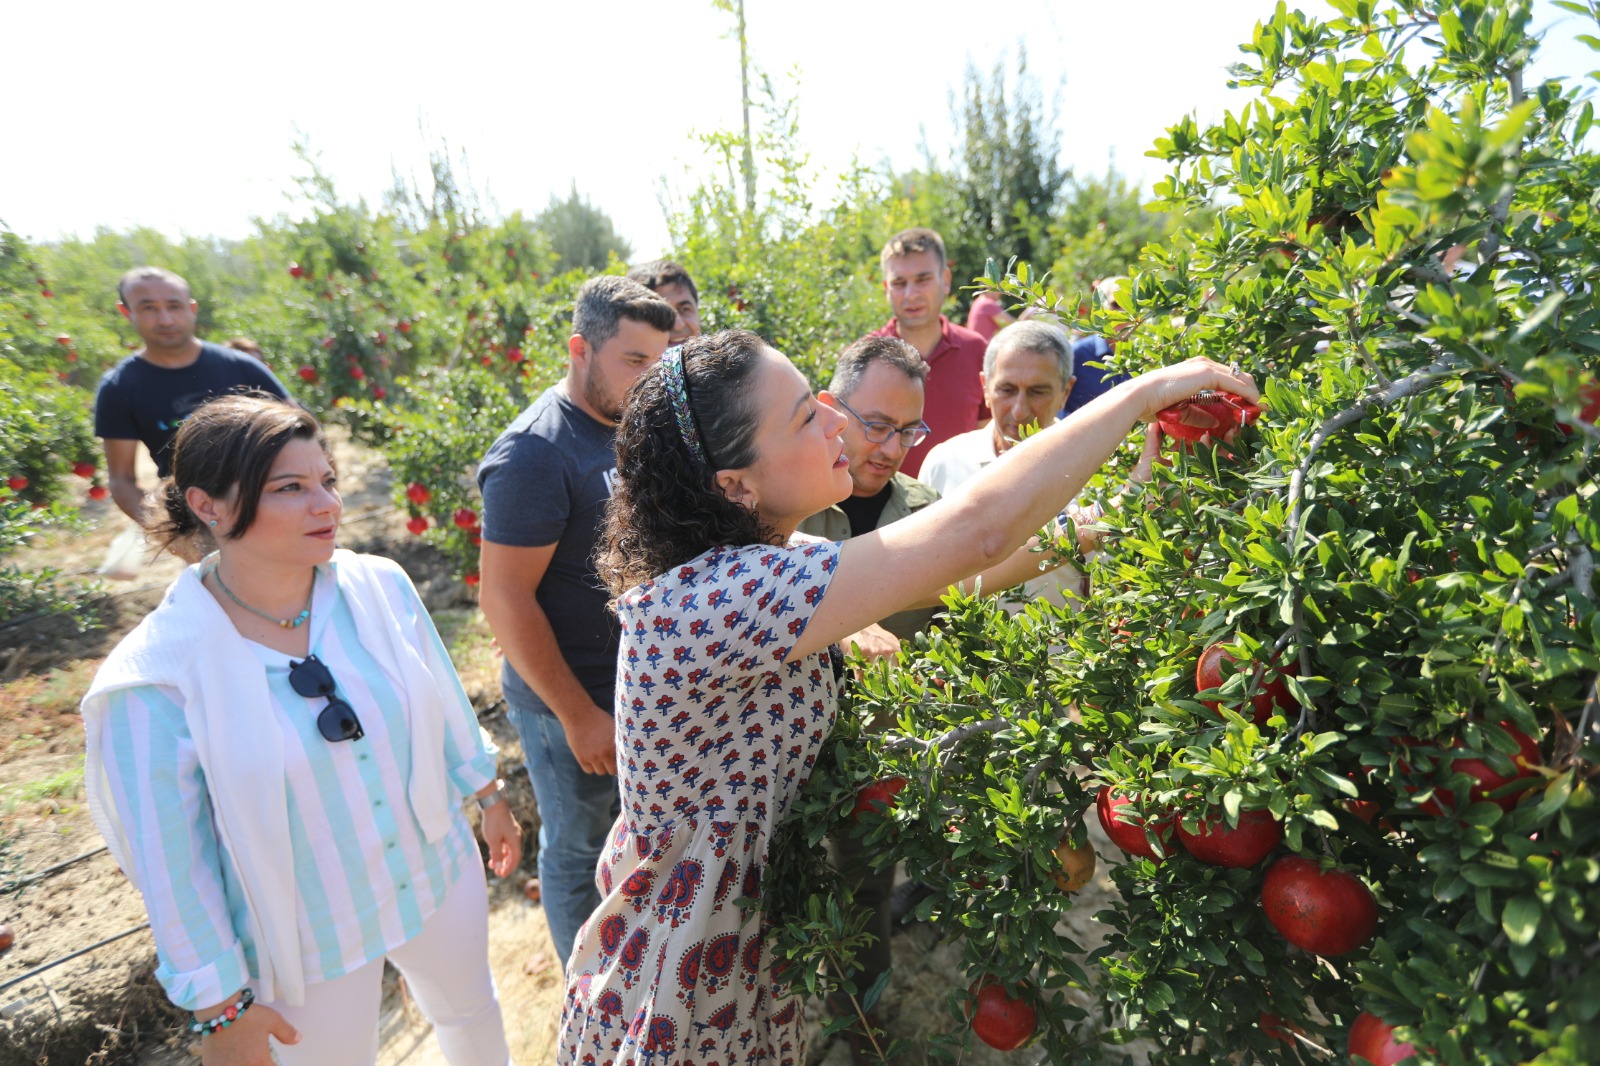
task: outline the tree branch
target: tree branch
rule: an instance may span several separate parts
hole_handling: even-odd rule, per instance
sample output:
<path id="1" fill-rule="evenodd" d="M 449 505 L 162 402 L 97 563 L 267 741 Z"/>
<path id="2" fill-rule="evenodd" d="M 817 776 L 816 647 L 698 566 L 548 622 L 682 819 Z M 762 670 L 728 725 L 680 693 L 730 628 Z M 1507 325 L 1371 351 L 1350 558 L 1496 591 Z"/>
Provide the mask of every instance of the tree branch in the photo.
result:
<path id="1" fill-rule="evenodd" d="M 1371 390 L 1364 399 L 1330 417 L 1314 433 L 1309 443 L 1306 455 L 1291 477 L 1289 489 L 1289 513 L 1286 528 L 1291 548 L 1299 533 L 1306 477 L 1321 445 L 1340 430 L 1359 421 L 1372 409 L 1389 405 L 1417 393 L 1434 382 L 1457 374 L 1466 364 L 1456 356 L 1446 353 L 1427 366 L 1385 386 Z M 1391 305 L 1392 309 L 1411 314 Z M 1428 325 L 1425 319 L 1420 324 Z"/>
<path id="2" fill-rule="evenodd" d="M 968 723 L 952 728 L 931 741 L 907 735 L 890 738 L 884 743 L 883 750 L 892 751 L 912 748 L 922 752 L 950 750 L 974 736 L 987 733 L 995 733 L 1013 725 L 1010 721 L 1003 719 L 987 719 Z"/>

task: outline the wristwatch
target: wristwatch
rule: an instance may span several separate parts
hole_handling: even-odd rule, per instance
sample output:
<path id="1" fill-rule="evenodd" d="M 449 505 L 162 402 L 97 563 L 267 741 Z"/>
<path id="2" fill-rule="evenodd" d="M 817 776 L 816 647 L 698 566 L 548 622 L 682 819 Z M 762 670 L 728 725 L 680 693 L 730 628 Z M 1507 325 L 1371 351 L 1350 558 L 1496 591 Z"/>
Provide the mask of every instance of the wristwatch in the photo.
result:
<path id="1" fill-rule="evenodd" d="M 495 805 L 506 802 L 504 781 L 497 779 L 494 783 L 494 790 L 486 795 L 473 796 L 480 811 L 485 811 Z"/>

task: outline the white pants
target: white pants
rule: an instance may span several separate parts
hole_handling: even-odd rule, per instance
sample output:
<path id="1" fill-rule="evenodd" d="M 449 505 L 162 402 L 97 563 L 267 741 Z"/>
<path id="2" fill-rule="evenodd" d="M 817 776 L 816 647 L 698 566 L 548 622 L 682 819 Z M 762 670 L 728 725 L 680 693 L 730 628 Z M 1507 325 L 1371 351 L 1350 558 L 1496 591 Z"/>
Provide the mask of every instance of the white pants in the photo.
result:
<path id="1" fill-rule="evenodd" d="M 484 872 L 477 862 L 469 862 L 467 872 L 450 888 L 441 906 L 429 917 L 418 935 L 386 955 L 402 974 L 423 1015 L 432 1023 L 441 1051 L 450 1066 L 510 1066 L 511 1061 L 497 993 L 488 961 L 487 889 Z M 299 1031 L 302 1040 L 294 1045 L 271 1044 L 282 1066 L 372 1066 L 377 1062 L 383 957 L 343 976 L 307 987 L 305 1004 L 295 1007 L 278 1002 L 267 1003 Z"/>

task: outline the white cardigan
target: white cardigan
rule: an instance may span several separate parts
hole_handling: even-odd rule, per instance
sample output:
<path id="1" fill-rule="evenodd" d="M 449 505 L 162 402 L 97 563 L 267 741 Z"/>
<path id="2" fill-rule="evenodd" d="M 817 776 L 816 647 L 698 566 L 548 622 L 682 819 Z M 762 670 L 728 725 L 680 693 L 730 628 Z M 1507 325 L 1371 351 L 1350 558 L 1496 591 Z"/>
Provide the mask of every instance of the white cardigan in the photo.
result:
<path id="1" fill-rule="evenodd" d="M 187 567 L 167 591 L 160 605 L 116 647 L 98 671 L 82 704 L 87 742 L 86 789 L 92 817 L 121 868 L 133 880 L 132 846 L 108 791 L 105 719 L 109 693 L 129 687 L 157 685 L 178 689 L 210 798 L 219 845 L 232 858 L 244 893 L 259 970 L 257 991 L 260 998 L 302 1005 L 305 993 L 296 909 L 296 885 L 290 846 L 281 736 L 270 711 L 268 683 L 254 652 L 201 581 L 201 563 Z M 405 574 L 390 560 L 337 550 L 329 567 L 354 618 L 360 640 L 413 709 L 444 706 L 454 679 L 435 676 L 449 663 L 429 667 L 425 650 L 416 648 L 398 622 L 407 612 L 380 576 L 385 569 Z M 444 724 L 440 714 L 408 713 L 413 764 L 408 789 L 412 809 L 428 841 L 438 841 L 448 832 L 454 815 L 444 755 Z"/>

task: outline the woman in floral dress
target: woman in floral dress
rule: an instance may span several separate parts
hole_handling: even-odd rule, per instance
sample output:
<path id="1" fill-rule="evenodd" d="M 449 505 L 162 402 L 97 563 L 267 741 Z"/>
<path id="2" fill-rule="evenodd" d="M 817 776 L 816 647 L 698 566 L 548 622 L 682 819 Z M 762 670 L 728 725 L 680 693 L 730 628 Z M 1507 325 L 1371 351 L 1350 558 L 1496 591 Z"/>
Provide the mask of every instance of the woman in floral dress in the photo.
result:
<path id="1" fill-rule="evenodd" d="M 845 416 L 819 401 L 794 365 L 750 332 L 724 331 L 673 349 L 633 388 L 618 428 L 617 477 L 599 562 L 622 622 L 615 728 L 623 809 L 597 873 L 603 901 L 582 928 L 570 959 L 557 1062 L 576 1066 L 790 1064 L 803 1062 L 801 1005 L 775 982 L 759 901 L 769 839 L 808 775 L 836 712 L 836 641 L 897 610 L 934 602 L 952 584 L 1002 560 L 1056 515 L 1140 420 L 1203 389 L 1219 388 L 1257 399 L 1253 381 L 1206 360 L 1192 360 L 1121 384 L 1071 418 L 1032 437 L 940 502 L 889 526 L 840 544 L 796 538 L 799 521 L 849 495 L 851 483 L 841 441 Z"/>

